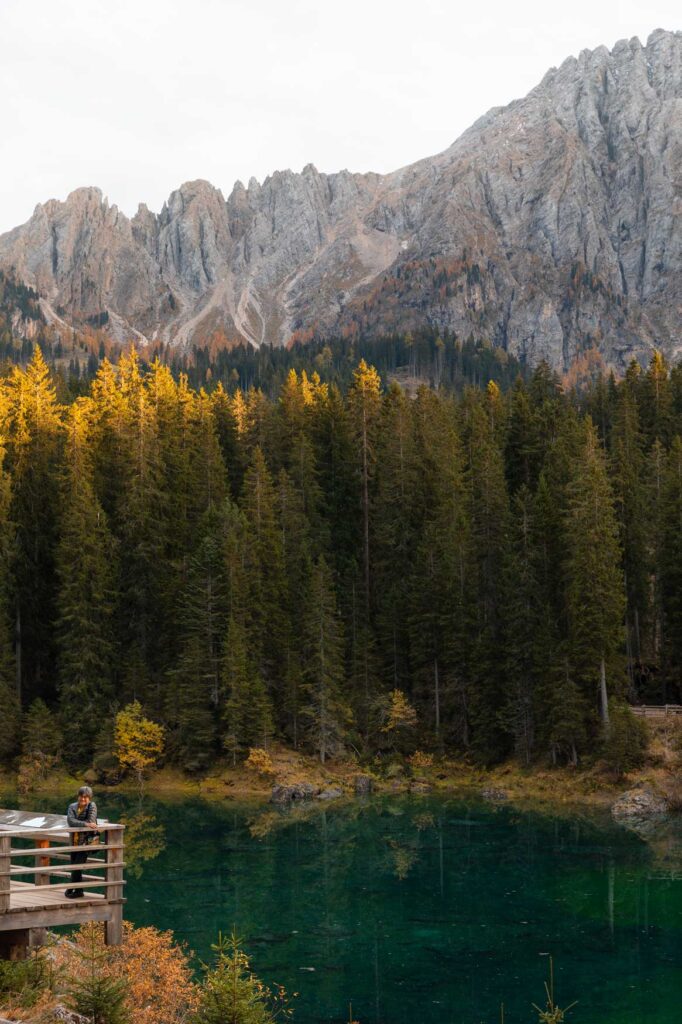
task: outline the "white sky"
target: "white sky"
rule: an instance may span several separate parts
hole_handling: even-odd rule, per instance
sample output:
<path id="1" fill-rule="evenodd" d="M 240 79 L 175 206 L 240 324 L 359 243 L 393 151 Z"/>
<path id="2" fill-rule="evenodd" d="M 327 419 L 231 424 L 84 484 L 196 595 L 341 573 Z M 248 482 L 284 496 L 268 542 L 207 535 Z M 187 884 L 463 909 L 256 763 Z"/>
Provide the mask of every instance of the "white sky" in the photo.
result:
<path id="1" fill-rule="evenodd" d="M 141 200 L 156 212 L 172 190 L 190 178 L 206 178 L 228 195 L 236 179 L 263 178 L 276 169 L 300 170 L 310 161 L 321 170 L 388 171 L 444 149 L 482 113 L 528 92 L 549 68 L 582 50 L 637 35 L 644 42 L 654 28 L 682 29 L 679 0 L 572 0 L 557 10 L 546 0 L 459 0 L 342 0 L 333 4 L 325 0 L 0 0 L 0 232 L 26 221 L 38 201 L 64 197 L 77 186 L 96 185 L 129 215 Z"/>

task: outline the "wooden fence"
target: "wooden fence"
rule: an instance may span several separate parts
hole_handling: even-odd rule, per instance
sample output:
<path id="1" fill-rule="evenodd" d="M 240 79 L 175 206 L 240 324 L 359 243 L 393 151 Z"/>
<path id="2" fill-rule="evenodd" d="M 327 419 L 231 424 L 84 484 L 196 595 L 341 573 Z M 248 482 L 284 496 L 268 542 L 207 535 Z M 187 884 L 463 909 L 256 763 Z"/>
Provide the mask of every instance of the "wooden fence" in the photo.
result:
<path id="1" fill-rule="evenodd" d="M 34 932 L 63 925 L 73 925 L 95 920 L 104 922 L 107 944 L 119 944 L 122 939 L 122 906 L 124 902 L 124 825 L 105 823 L 96 840 L 89 845 L 75 844 L 72 838 L 74 833 L 84 834 L 82 829 L 63 828 L 43 830 L 36 828 L 0 826 L 0 945 L 7 947 L 36 944 Z M 79 864 L 71 864 L 71 853 L 86 853 L 86 860 Z M 66 896 L 67 889 L 83 891 L 82 897 L 71 899 Z M 72 882 L 73 872 L 82 872 L 82 882 Z"/>
<path id="2" fill-rule="evenodd" d="M 682 715 L 682 705 L 655 705 L 653 706 L 632 706 L 631 709 L 634 714 L 641 717 L 650 718 L 672 717 Z"/>

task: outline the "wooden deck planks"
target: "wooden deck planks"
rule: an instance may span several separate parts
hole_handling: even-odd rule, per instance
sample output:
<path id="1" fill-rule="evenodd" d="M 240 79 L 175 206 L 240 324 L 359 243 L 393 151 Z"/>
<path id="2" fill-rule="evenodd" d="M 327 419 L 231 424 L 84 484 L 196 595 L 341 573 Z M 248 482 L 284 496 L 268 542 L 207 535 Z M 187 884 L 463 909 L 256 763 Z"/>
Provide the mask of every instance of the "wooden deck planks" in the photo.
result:
<path id="1" fill-rule="evenodd" d="M 30 883 L 12 881 L 10 888 L 10 905 L 8 913 L 20 910 L 28 911 L 33 909 L 38 910 L 63 906 L 79 907 L 94 902 L 98 903 L 107 900 L 104 894 L 86 891 L 83 899 L 73 900 L 67 899 L 64 894 L 66 888 L 70 888 L 68 884 L 59 889 L 35 891 L 35 886 Z"/>
<path id="2" fill-rule="evenodd" d="M 14 936 L 14 946 L 23 947 L 30 941 L 30 937 L 48 928 L 80 925 L 87 922 L 104 922 L 106 944 L 120 944 L 122 937 L 123 890 L 124 846 L 122 825 L 101 821 L 103 842 L 88 846 L 86 861 L 72 869 L 84 872 L 81 882 L 75 883 L 71 877 L 70 853 L 83 851 L 83 846 L 70 838 L 83 829 L 70 829 L 65 816 L 0 809 L 0 956 L 13 947 L 10 941 Z M 83 897 L 67 900 L 66 891 L 69 887 L 85 891 Z M 16 839 L 20 845 L 12 845 Z"/>

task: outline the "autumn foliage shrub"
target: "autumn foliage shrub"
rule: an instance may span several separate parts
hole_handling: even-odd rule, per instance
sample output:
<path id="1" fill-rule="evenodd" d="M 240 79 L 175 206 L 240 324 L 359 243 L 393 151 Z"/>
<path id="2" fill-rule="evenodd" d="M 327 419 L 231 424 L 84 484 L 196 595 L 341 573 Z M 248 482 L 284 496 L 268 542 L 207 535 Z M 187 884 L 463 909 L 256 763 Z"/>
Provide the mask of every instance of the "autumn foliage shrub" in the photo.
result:
<path id="1" fill-rule="evenodd" d="M 274 776 L 276 773 L 272 760 L 268 752 L 261 748 L 250 748 L 248 756 L 245 762 L 245 767 L 263 777 Z"/>
<path id="2" fill-rule="evenodd" d="M 131 1024 L 181 1024 L 191 1018 L 198 1005 L 199 989 L 192 979 L 192 971 L 188 954 L 183 947 L 175 943 L 171 931 L 162 932 L 152 927 L 136 928 L 125 921 L 123 943 L 116 947 L 105 947 L 101 926 L 94 924 L 83 925 L 76 934 L 73 944 L 61 944 L 54 950 L 55 966 L 66 985 L 82 971 L 82 954 L 93 948 L 102 954 L 99 970 L 104 978 L 121 983 L 125 991 L 125 1002 Z"/>
<path id="3" fill-rule="evenodd" d="M 131 770 L 136 776 L 141 790 L 145 774 L 156 766 L 164 751 L 165 739 L 163 727 L 143 716 L 142 707 L 137 700 L 121 710 L 116 716 L 114 730 L 114 752 L 122 771 Z"/>
<path id="4" fill-rule="evenodd" d="M 432 769 L 434 764 L 434 759 L 433 755 L 417 750 L 408 758 L 409 763 L 414 773 L 426 772 Z"/>

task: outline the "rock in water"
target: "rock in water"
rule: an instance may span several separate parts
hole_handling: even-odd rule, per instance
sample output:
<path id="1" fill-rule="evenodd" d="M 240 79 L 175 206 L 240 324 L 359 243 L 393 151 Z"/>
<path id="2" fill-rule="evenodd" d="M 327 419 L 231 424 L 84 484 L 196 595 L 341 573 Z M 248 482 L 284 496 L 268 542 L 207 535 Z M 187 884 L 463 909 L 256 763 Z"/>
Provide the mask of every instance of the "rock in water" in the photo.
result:
<path id="1" fill-rule="evenodd" d="M 488 787 L 481 790 L 481 796 L 486 800 L 493 802 L 502 802 L 508 800 L 508 795 L 504 790 L 494 787 Z"/>
<path id="2" fill-rule="evenodd" d="M 371 794 L 373 790 L 373 780 L 370 775 L 360 774 L 355 777 L 354 782 L 354 788 L 356 796 L 366 796 Z"/>
<path id="3" fill-rule="evenodd" d="M 649 786 L 642 786 L 628 791 L 621 795 L 612 806 L 612 815 L 617 820 L 630 820 L 656 818 L 665 816 L 670 809 L 666 798 Z"/>
<path id="4" fill-rule="evenodd" d="M 273 786 L 271 798 L 271 802 L 277 804 L 286 804 L 299 801 L 312 799 L 319 792 L 319 788 L 309 783 L 296 783 L 288 785 L 278 784 Z"/>

